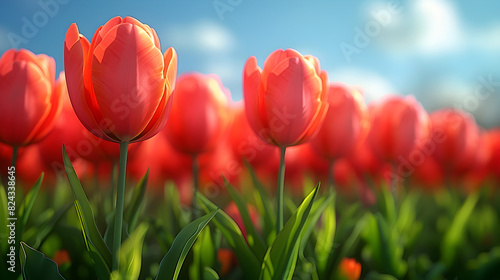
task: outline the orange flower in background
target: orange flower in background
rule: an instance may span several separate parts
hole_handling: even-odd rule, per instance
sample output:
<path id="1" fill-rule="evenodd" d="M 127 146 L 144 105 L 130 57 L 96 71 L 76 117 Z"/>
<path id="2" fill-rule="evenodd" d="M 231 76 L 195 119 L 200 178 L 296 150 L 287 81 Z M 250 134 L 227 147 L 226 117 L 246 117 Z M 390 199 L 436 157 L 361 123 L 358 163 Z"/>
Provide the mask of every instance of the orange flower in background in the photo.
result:
<path id="1" fill-rule="evenodd" d="M 430 117 L 433 133 L 438 133 L 442 136 L 440 141 L 435 141 L 435 150 L 433 156 L 449 176 L 451 171 L 460 173 L 465 171 L 473 166 L 479 142 L 479 130 L 472 116 L 465 112 L 454 109 L 442 109 L 432 113 Z"/>
<path id="2" fill-rule="evenodd" d="M 247 118 L 255 133 L 266 142 L 282 147 L 297 145 L 308 140 L 322 123 L 328 107 L 327 98 L 327 75 L 325 71 L 320 70 L 319 60 L 312 56 L 304 56 L 292 49 L 283 50 L 279 49 L 270 54 L 266 60 L 262 70 L 258 65 L 255 57 L 250 57 L 245 64 L 243 76 L 243 87 Z"/>
<path id="3" fill-rule="evenodd" d="M 78 30 L 77 25 L 73 23 L 66 32 L 64 55 L 66 76 L 69 94 L 75 113 L 86 128 L 100 138 L 114 142 L 134 142 L 146 140 L 159 132 L 165 124 L 168 118 L 172 101 L 171 94 L 176 80 L 177 62 L 177 55 L 174 49 L 170 48 L 162 55 L 159 39 L 155 30 L 131 17 L 115 17 L 107 22 L 104 26 L 99 27 L 94 36 L 91 44 Z"/>
<path id="4" fill-rule="evenodd" d="M 355 89 L 339 83 L 331 83 L 329 87 L 328 96 L 329 107 L 325 119 L 316 136 L 311 139 L 311 144 L 318 153 L 330 161 L 346 156 L 361 145 L 368 133 L 369 125 L 369 117 L 363 97 L 361 93 Z"/>
<path id="5" fill-rule="evenodd" d="M 357 280 L 360 278 L 362 268 L 360 263 L 358 263 L 355 259 L 351 258 L 344 257 L 341 261 L 339 265 L 339 271 L 342 278 L 340 279 Z"/>
<path id="6" fill-rule="evenodd" d="M 172 113 L 165 129 L 166 134 L 168 139 L 174 148 L 183 153 L 191 155 L 196 155 L 205 152 L 214 148 L 216 143 L 223 132 L 225 128 L 227 120 L 227 109 L 229 98 L 229 93 L 223 86 L 219 78 L 215 75 L 205 75 L 198 73 L 189 73 L 180 76 L 177 82 L 174 94 L 175 95 L 172 108 Z"/>
<path id="7" fill-rule="evenodd" d="M 372 104 L 370 111 L 371 126 L 367 141 L 374 154 L 382 160 L 392 162 L 396 162 L 402 158 L 406 158 L 415 147 L 427 139 L 429 135 L 429 119 L 427 114 L 420 104 L 411 96 L 404 97 L 400 96 L 393 96 L 378 103 Z"/>
<path id="8" fill-rule="evenodd" d="M 0 129 L 0 141 L 14 147 L 23 146 L 38 142 L 44 138 L 51 130 L 60 111 L 60 96 L 58 91 L 55 91 L 55 63 L 54 59 L 44 54 L 36 55 L 29 51 L 24 49 L 18 50 L 10 49 L 3 54 L 0 58 L 0 119 L 3 121 Z"/>

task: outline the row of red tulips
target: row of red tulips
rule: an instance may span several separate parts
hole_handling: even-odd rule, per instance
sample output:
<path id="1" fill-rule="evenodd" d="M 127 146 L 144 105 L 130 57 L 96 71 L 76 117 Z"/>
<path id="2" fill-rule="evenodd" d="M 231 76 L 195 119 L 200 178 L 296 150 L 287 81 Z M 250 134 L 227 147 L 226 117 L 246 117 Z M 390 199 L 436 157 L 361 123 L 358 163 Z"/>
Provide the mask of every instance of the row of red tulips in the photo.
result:
<path id="1" fill-rule="evenodd" d="M 409 180 L 415 185 L 430 188 L 442 186 L 445 181 L 456 179 L 467 183 L 466 187 L 478 186 L 484 179 L 498 180 L 500 172 L 500 130 L 493 129 L 486 131 L 478 127 L 471 116 L 465 112 L 452 109 L 443 109 L 428 115 L 414 98 L 395 96 L 365 105 L 361 89 L 337 83 L 330 83 L 324 93 L 320 86 L 326 83 L 326 73 L 319 71 L 319 64 L 315 58 L 302 56 L 293 50 L 277 50 L 266 61 L 263 73 L 269 72 L 278 61 L 303 63 L 311 72 L 296 71 L 304 74 L 305 79 L 319 79 L 316 85 L 297 91 L 280 89 L 267 100 L 262 83 L 294 89 L 313 84 L 290 77 L 288 85 L 262 77 L 257 81 L 250 77 L 259 73 L 254 58 L 250 58 L 245 68 L 244 84 L 246 107 L 240 102 L 232 102 L 229 94 L 217 76 L 194 73 L 183 74 L 176 83 L 175 98 L 169 98 L 165 108 L 173 107 L 167 124 L 153 140 L 140 144 L 132 144 L 130 148 L 129 175 L 139 178 L 151 166 L 151 180 L 158 186 L 167 180 L 174 180 L 183 190 L 185 201 L 189 201 L 191 170 L 193 155 L 198 155 L 202 187 L 214 189 L 222 185 L 221 174 L 233 182 L 238 181 L 244 169 L 242 161 L 247 160 L 264 180 L 274 181 L 279 165 L 279 146 L 298 145 L 287 152 L 286 162 L 289 172 L 285 175 L 290 187 L 300 188 L 305 174 L 326 182 L 330 170 L 337 186 L 348 189 L 370 179 Z M 0 112 L 3 124 L 0 130 L 0 157 L 3 171 L 11 163 L 12 147 L 20 147 L 18 176 L 30 186 L 43 170 L 53 179 L 64 174 L 62 161 L 61 146 L 65 143 L 71 159 L 77 161 L 77 167 L 82 175 L 94 176 L 95 172 L 109 172 L 119 156 L 119 145 L 99 138 L 88 132 L 89 124 L 83 126 L 72 108 L 84 110 L 82 101 L 75 101 L 72 107 L 68 95 L 64 73 L 55 81 L 55 65 L 53 59 L 43 55 L 36 56 L 26 50 L 10 50 L 1 57 L 1 81 L 3 92 Z M 111 100 L 110 112 L 117 118 L 111 123 L 126 130 L 140 118 L 135 113 L 144 111 L 142 103 L 154 107 L 150 102 L 132 99 L 145 94 L 138 94 L 131 97 L 119 96 Z M 313 92 L 322 94 L 311 99 L 298 93 Z M 97 100 L 98 95 L 82 94 L 85 98 Z M 297 145 L 307 141 L 312 138 L 307 144 Z M 117 94 L 124 92 L 116 89 Z"/>

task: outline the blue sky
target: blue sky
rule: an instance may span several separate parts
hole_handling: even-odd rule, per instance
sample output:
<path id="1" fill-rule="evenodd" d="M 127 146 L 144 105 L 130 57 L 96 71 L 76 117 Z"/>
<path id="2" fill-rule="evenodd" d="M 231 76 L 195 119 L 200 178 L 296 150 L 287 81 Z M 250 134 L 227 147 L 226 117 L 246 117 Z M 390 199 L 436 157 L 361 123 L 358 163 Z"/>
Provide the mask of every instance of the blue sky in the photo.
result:
<path id="1" fill-rule="evenodd" d="M 390 0 L 357 1 L 325 0 L 264 0 L 260 1 L 240 0 L 185 0 L 137 1 L 17 0 L 0 3 L 0 54 L 10 48 L 25 48 L 37 53 L 45 53 L 55 58 L 58 71 L 63 71 L 63 44 L 65 33 L 71 23 L 76 22 L 81 32 L 90 40 L 98 27 L 114 16 L 132 16 L 154 28 L 159 35 L 163 50 L 171 46 L 177 49 L 179 57 L 179 72 L 194 71 L 218 74 L 236 101 L 242 99 L 241 76 L 243 65 L 249 56 L 256 56 L 260 65 L 273 50 L 280 48 L 294 48 L 304 54 L 311 54 L 319 58 L 323 69 L 328 71 L 330 79 L 364 87 L 367 100 L 378 99 L 387 94 L 413 94 L 430 111 L 446 106 L 463 108 L 473 114 L 484 127 L 500 126 L 500 93 L 500 77 L 500 1 Z M 477 95 L 475 90 L 490 80 L 487 94 Z M 31 24 L 35 27 L 35 31 L 25 26 Z"/>

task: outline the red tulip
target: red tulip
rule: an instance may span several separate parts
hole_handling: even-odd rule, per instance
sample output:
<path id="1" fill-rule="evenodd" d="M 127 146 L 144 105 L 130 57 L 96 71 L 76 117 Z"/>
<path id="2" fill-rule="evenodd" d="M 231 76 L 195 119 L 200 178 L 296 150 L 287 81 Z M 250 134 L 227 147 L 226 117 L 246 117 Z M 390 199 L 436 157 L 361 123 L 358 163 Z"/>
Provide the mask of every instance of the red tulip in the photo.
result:
<path id="1" fill-rule="evenodd" d="M 479 130 L 472 116 L 464 112 L 453 109 L 442 109 L 431 114 L 430 116 L 433 132 L 442 134 L 442 140 L 435 142 L 436 147 L 433 156 L 449 175 L 452 172 L 462 172 L 472 167 L 479 142 Z"/>
<path id="2" fill-rule="evenodd" d="M 213 75 L 205 75 L 197 73 L 190 73 L 180 76 L 176 84 L 175 95 L 172 108 L 172 113 L 166 127 L 166 134 L 168 139 L 174 148 L 183 153 L 191 155 L 196 155 L 207 151 L 214 148 L 225 127 L 227 116 L 228 93 L 217 76 Z"/>
<path id="3" fill-rule="evenodd" d="M 230 108 L 232 117 L 232 122 L 231 129 L 229 129 L 229 143 L 236 159 L 242 164 L 245 159 L 253 168 L 257 168 L 267 162 L 270 157 L 278 158 L 278 150 L 276 147 L 265 142 L 255 134 L 249 124 L 246 116 L 245 109 L 242 102 L 238 102 L 234 106 Z"/>
<path id="4" fill-rule="evenodd" d="M 339 265 L 340 275 L 341 279 L 354 280 L 356 280 L 360 278 L 362 266 L 354 259 L 344 257 L 341 261 Z"/>
<path id="5" fill-rule="evenodd" d="M 60 111 L 60 97 L 59 92 L 55 91 L 55 63 L 54 59 L 43 54 L 36 55 L 27 50 L 16 50 L 12 49 L 5 52 L 0 58 L 0 119 L 2 119 L 2 124 L 0 130 L 0 141 L 14 147 L 27 145 L 38 142 L 44 138 L 51 130 Z"/>
<path id="6" fill-rule="evenodd" d="M 429 132 L 429 124 L 428 115 L 419 103 L 411 96 L 406 97 L 394 96 L 374 105 L 370 112 L 371 124 L 370 132 L 367 141 L 372 150 L 380 159 L 394 163 L 408 156 L 413 149 L 428 138 Z"/>
<path id="7" fill-rule="evenodd" d="M 490 174 L 500 181 L 500 128 L 496 128 L 489 130 L 487 133 L 487 137 L 490 153 L 490 158 L 488 162 L 488 168 L 490 172 Z"/>
<path id="8" fill-rule="evenodd" d="M 337 83 L 333 83 L 329 85 L 328 97 L 329 107 L 324 122 L 320 128 L 318 134 L 310 140 L 314 149 L 322 156 L 331 161 L 348 155 L 362 144 L 368 132 L 369 123 L 368 115 L 362 94 L 358 91 L 345 85 Z"/>
<path id="9" fill-rule="evenodd" d="M 171 95 L 175 83 L 177 66 L 177 56 L 174 48 L 169 48 L 163 57 L 161 52 L 160 43 L 155 30 L 131 17 L 115 17 L 97 29 L 91 44 L 79 32 L 76 24 L 71 25 L 66 33 L 64 54 L 66 75 L 69 94 L 75 113 L 86 128 L 98 137 L 113 142 L 134 142 L 146 140 L 159 132 L 166 123 L 170 110 L 172 100 Z"/>
<path id="10" fill-rule="evenodd" d="M 312 56 L 303 56 L 295 50 L 289 49 L 284 51 L 280 49 L 273 52 L 266 60 L 262 70 L 257 64 L 256 57 L 250 57 L 245 64 L 243 76 L 243 87 L 247 118 L 255 133 L 265 141 L 280 147 L 297 145 L 308 140 L 322 123 L 328 107 L 327 98 L 327 73 L 320 70 L 319 60 Z"/>

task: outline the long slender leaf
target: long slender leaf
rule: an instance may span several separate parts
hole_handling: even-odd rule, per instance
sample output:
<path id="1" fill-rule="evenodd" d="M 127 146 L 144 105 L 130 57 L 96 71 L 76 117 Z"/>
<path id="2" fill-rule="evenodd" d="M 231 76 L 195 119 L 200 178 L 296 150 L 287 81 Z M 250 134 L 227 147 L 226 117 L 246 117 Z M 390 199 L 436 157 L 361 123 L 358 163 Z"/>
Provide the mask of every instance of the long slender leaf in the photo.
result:
<path id="1" fill-rule="evenodd" d="M 109 277 L 112 257 L 109 249 L 106 245 L 96 226 L 92 209 L 74 169 L 68 156 L 65 148 L 63 144 L 63 159 L 65 168 L 75 199 L 75 205 L 87 246 L 91 256 L 96 266 L 96 271 L 99 277 L 105 279 Z"/>
<path id="2" fill-rule="evenodd" d="M 35 250 L 27 245 L 27 244 L 21 241 L 20 243 L 22 251 L 20 255 L 21 269 L 22 269 L 23 279 L 28 280 L 51 280 L 64 279 L 59 273 L 57 264 L 53 260 L 46 258 L 44 254 Z"/>
<path id="3" fill-rule="evenodd" d="M 215 216 L 218 212 L 218 209 L 208 214 L 195 220 L 184 227 L 175 238 L 172 246 L 162 260 L 159 269 L 156 279 L 160 280 L 165 279 L 170 279 L 174 280 L 178 278 L 181 267 L 189 251 L 200 234 L 205 227 Z"/>
<path id="4" fill-rule="evenodd" d="M 8 217 L 7 207 L 5 207 L 9 204 L 7 202 L 7 198 L 5 190 L 0 177 L 0 205 L 3 205 L 3 207 L 0 207 L 0 236 L 3 238 L 7 238 L 9 234 L 6 222 Z M 8 244 L 7 246 L 7 242 L 0 242 L 0 252 L 4 257 L 4 254 L 7 250 Z M 1 264 L 0 268 L 4 268 Z"/>
<path id="5" fill-rule="evenodd" d="M 203 275 L 202 279 L 205 280 L 216 280 L 220 279 L 219 276 L 212 268 L 208 267 L 204 267 L 203 271 Z"/>
<path id="6" fill-rule="evenodd" d="M 243 236 L 241 231 L 235 222 L 224 212 L 220 209 L 215 217 L 214 222 L 216 226 L 222 233 L 229 245 L 233 250 L 247 279 L 257 279 L 260 271 L 260 264 L 257 258 L 250 249 Z M 198 191 L 197 196 L 198 205 L 207 212 L 211 212 L 219 208 L 210 201 L 199 192 Z"/>
<path id="7" fill-rule="evenodd" d="M 128 204 L 125 209 L 124 218 L 124 222 L 128 224 L 128 231 L 131 232 L 134 230 L 140 213 L 140 209 L 145 195 L 149 174 L 149 167 L 147 172 L 141 179 L 134 190 L 131 200 Z"/>
<path id="8" fill-rule="evenodd" d="M 250 164 L 246 161 L 244 161 L 245 165 L 249 172 L 255 187 L 254 195 L 257 208 L 261 217 L 263 217 L 264 224 L 263 227 L 263 232 L 267 242 L 267 240 L 273 240 L 276 233 L 274 232 L 275 230 L 276 216 L 275 211 L 272 205 L 272 201 L 271 199 L 259 180 Z"/>
<path id="9" fill-rule="evenodd" d="M 299 250 L 300 243 L 304 228 L 319 188 L 319 183 L 314 190 L 305 198 L 293 216 L 285 223 L 283 230 L 279 233 L 271 246 L 268 250 L 262 264 L 260 279 L 291 279 L 294 272 Z"/>
<path id="10" fill-rule="evenodd" d="M 142 250 L 145 236 L 148 229 L 147 224 L 141 224 L 123 244 L 120 250 L 120 262 L 119 271 L 113 271 L 111 279 L 138 279 L 140 274 L 141 269 L 142 257 Z"/>
<path id="11" fill-rule="evenodd" d="M 39 191 L 40 188 L 44 177 L 44 173 L 42 171 L 42 173 L 37 181 L 32 188 L 26 195 L 23 200 L 19 208 L 19 215 L 21 222 L 21 228 L 24 228 L 26 224 L 32 208 Z"/>
<path id="12" fill-rule="evenodd" d="M 238 209 L 244 224 L 247 234 L 247 240 L 250 247 L 259 260 L 262 260 L 266 252 L 267 248 L 265 242 L 257 231 L 257 230 L 251 219 L 247 206 L 240 194 L 232 187 L 228 181 L 224 177 L 224 181 L 227 188 L 232 199 L 235 203 Z"/>
<path id="13" fill-rule="evenodd" d="M 455 257 L 461 241 L 464 235 L 465 227 L 468 220 L 479 198 L 479 193 L 476 193 L 469 195 L 458 212 L 456 214 L 451 225 L 445 235 L 443 239 L 441 250 L 442 260 L 446 265 L 451 265 Z"/>
<path id="14" fill-rule="evenodd" d="M 315 250 L 318 272 L 326 278 L 327 269 L 329 257 L 330 254 L 333 250 L 336 227 L 335 205 L 335 201 L 333 198 L 331 203 L 328 205 L 323 213 L 322 220 L 323 227 L 319 230 L 316 244 L 315 245 Z"/>

